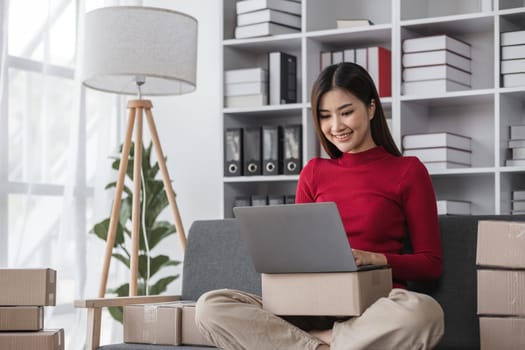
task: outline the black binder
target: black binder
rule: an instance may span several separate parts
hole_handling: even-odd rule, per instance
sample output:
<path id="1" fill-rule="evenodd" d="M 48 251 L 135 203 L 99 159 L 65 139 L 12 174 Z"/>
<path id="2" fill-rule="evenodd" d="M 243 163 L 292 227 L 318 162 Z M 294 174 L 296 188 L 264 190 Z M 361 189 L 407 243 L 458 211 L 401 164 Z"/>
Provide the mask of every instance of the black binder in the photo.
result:
<path id="1" fill-rule="evenodd" d="M 283 52 L 269 52 L 268 57 L 269 83 L 269 104 L 276 104 L 297 103 L 297 57 Z"/>
<path id="2" fill-rule="evenodd" d="M 225 130 L 224 143 L 224 176 L 239 176 L 243 174 L 243 154 L 242 150 L 243 144 L 243 132 L 242 128 L 230 128 Z"/>
<path id="3" fill-rule="evenodd" d="M 261 146 L 261 127 L 245 127 L 244 130 L 243 141 L 244 175 L 262 175 Z"/>
<path id="4" fill-rule="evenodd" d="M 283 127 L 283 173 L 288 175 L 293 174 L 299 174 L 301 170 L 302 166 L 302 125 L 287 125 Z"/>
<path id="5" fill-rule="evenodd" d="M 263 175 L 273 175 L 282 174 L 282 128 L 279 126 L 262 126 L 262 157 Z"/>

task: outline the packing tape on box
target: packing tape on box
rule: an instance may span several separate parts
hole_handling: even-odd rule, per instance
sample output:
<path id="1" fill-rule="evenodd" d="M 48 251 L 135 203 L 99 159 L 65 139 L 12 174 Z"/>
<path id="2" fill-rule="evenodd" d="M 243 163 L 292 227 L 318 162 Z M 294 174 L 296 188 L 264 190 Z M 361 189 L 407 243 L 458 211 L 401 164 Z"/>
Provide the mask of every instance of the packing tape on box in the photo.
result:
<path id="1" fill-rule="evenodd" d="M 525 239 L 525 227 L 523 223 L 511 223 L 511 226 L 513 226 L 517 228 L 510 231 L 512 232 L 515 232 L 515 237 L 519 239 Z"/>
<path id="2" fill-rule="evenodd" d="M 504 254 L 508 257 L 509 261 L 513 261 L 523 263 L 525 263 L 525 254 L 522 249 L 522 244 L 518 241 L 514 247 L 514 249 L 509 249 L 502 252 Z M 525 240 L 525 225 L 522 223 L 511 223 L 510 226 L 509 233 L 510 239 L 519 240 Z"/>
<path id="3" fill-rule="evenodd" d="M 48 275 L 49 283 L 51 284 L 51 288 L 52 290 L 56 290 L 56 285 L 55 287 L 56 281 L 56 270 L 50 269 L 48 271 Z M 56 304 L 55 293 L 49 293 L 48 296 L 48 305 L 54 305 Z"/>
<path id="4" fill-rule="evenodd" d="M 158 309 L 160 305 L 150 304 L 146 304 L 143 308 L 143 320 L 144 320 L 142 332 L 142 337 L 143 341 L 148 342 L 146 343 L 156 344 L 157 341 L 156 336 L 157 332 L 156 331 L 156 325 L 158 317 Z"/>

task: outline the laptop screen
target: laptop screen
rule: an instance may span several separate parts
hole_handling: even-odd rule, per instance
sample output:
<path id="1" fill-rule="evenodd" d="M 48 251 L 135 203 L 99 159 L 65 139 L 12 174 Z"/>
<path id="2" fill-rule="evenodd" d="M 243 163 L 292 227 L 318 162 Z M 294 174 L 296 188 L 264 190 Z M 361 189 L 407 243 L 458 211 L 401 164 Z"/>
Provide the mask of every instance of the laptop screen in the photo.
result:
<path id="1" fill-rule="evenodd" d="M 329 272 L 349 272 L 358 271 L 336 204 L 332 202 L 316 203 L 276 205 L 253 207 L 237 207 L 233 209 L 235 216 L 240 224 L 241 236 L 245 241 L 254 264 L 255 270 L 261 273 L 306 273 Z"/>

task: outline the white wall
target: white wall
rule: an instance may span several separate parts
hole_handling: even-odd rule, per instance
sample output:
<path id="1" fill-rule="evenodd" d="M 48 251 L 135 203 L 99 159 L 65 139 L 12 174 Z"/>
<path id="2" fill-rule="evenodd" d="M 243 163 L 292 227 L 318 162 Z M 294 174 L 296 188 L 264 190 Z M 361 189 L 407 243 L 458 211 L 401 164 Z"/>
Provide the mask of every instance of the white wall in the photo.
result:
<path id="1" fill-rule="evenodd" d="M 199 22 L 198 33 L 198 51 L 197 88 L 193 93 L 173 97 L 151 98 L 154 106 L 153 111 L 162 147 L 167 159 L 167 164 L 186 234 L 193 221 L 201 219 L 214 219 L 221 218 L 220 194 L 222 173 L 221 134 L 221 90 L 220 86 L 222 70 L 221 44 L 222 36 L 222 12 L 221 1 L 213 0 L 180 0 L 176 1 L 158 0 L 143 1 L 143 6 L 161 7 L 168 8 L 188 14 L 196 18 Z M 180 248 L 178 237 L 166 241 L 162 249 L 179 260 L 183 258 Z M 169 287 L 170 292 L 180 292 L 180 278 Z M 164 219 L 173 222 L 173 216 L 169 210 L 162 214 Z M 172 255 L 175 248 L 176 254 Z"/>

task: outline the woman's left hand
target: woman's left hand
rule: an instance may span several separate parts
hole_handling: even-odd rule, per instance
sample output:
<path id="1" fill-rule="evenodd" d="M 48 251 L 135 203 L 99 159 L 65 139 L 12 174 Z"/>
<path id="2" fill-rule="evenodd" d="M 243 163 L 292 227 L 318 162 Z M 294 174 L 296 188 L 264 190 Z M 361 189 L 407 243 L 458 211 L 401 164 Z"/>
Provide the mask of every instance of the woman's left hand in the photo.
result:
<path id="1" fill-rule="evenodd" d="M 387 265 L 387 260 L 384 254 L 365 251 L 356 249 L 351 249 L 354 256 L 357 266 L 366 265 Z"/>

